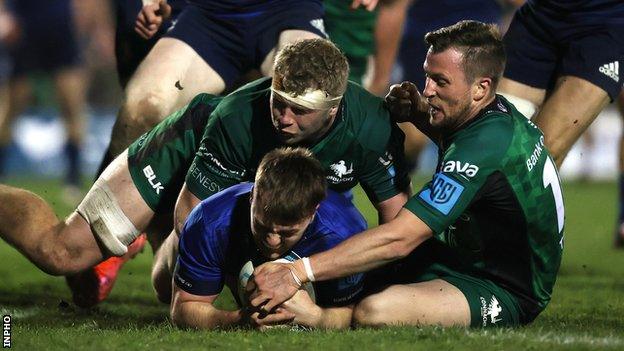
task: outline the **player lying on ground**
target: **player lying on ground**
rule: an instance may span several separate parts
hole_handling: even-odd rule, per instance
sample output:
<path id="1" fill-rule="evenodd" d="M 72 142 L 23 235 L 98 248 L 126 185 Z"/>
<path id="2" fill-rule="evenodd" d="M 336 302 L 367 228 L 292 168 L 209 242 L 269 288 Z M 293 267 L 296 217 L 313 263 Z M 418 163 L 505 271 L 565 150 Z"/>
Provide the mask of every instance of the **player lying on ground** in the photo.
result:
<path id="1" fill-rule="evenodd" d="M 311 327 L 326 328 L 346 328 L 350 326 L 354 302 L 362 288 L 362 274 L 314 284 L 312 297 L 303 289 L 273 313 L 261 319 L 258 312 L 245 307 L 235 311 L 221 310 L 212 305 L 226 284 L 237 298 L 240 307 L 248 305 L 244 291 L 237 280 L 242 267 L 249 261 L 256 264 L 281 258 L 292 260 L 329 249 L 350 236 L 367 228 L 364 219 L 350 201 L 342 194 L 330 191 L 327 197 L 325 175 L 322 165 L 314 158 L 309 150 L 301 148 L 284 148 L 271 151 L 264 157 L 259 166 L 254 183 L 243 183 L 229 188 L 203 201 L 191 212 L 181 233 L 179 254 L 175 272 L 171 316 L 174 323 L 179 327 L 212 328 L 251 323 L 256 326 L 290 323 Z M 166 249 L 175 257 L 177 250 L 177 241 Z"/>
<path id="2" fill-rule="evenodd" d="M 424 65 L 426 83 L 422 98 L 413 84 L 405 83 L 392 89 L 388 100 L 440 147 L 438 166 L 431 182 L 412 198 L 392 221 L 354 236 L 330 250 L 286 265 L 267 263 L 254 270 L 257 291 L 252 295 L 252 305 L 269 311 L 293 295 L 301 284 L 290 275 L 292 269 L 301 282 L 326 280 L 366 271 L 403 258 L 385 270 L 379 291 L 363 299 L 354 310 L 355 324 L 376 326 L 391 324 L 485 326 L 512 326 L 531 322 L 546 306 L 550 299 L 562 256 L 564 213 L 562 195 L 556 168 L 546 149 L 542 133 L 506 100 L 494 93 L 505 63 L 503 46 L 496 27 L 473 21 L 465 21 L 426 34 L 425 39 L 430 46 Z"/>
<path id="3" fill-rule="evenodd" d="M 390 118 L 382 100 L 371 95 L 358 86 L 347 82 L 348 66 L 345 58 L 331 42 L 323 39 L 310 39 L 287 46 L 277 57 L 273 79 L 263 79 L 249 84 L 221 100 L 208 95 L 200 95 L 189 105 L 144 135 L 110 165 L 95 183 L 76 211 L 63 221 L 58 220 L 49 205 L 37 196 L 27 191 L 0 185 L 0 236 L 19 250 L 42 270 L 52 274 L 70 274 L 86 269 L 110 255 L 123 255 L 129 245 L 140 232 L 147 231 L 151 245 L 156 252 L 154 272 L 168 272 L 158 267 L 173 265 L 157 250 L 168 235 L 178 236 L 175 232 L 170 235 L 175 204 L 175 229 L 179 231 L 191 209 L 202 199 L 241 182 L 253 181 L 259 160 L 268 152 L 283 145 L 307 145 L 323 166 L 330 189 L 343 192 L 360 183 L 379 212 L 381 221 L 388 221 L 396 215 L 409 196 L 409 179 L 405 170 L 402 151 L 403 135 Z M 75 301 L 83 305 L 91 305 L 107 296 L 117 271 L 107 278 L 108 283 L 94 295 L 74 296 Z M 153 274 L 154 283 L 171 281 L 171 275 Z M 159 296 L 160 300 L 169 303 L 171 292 Z"/>

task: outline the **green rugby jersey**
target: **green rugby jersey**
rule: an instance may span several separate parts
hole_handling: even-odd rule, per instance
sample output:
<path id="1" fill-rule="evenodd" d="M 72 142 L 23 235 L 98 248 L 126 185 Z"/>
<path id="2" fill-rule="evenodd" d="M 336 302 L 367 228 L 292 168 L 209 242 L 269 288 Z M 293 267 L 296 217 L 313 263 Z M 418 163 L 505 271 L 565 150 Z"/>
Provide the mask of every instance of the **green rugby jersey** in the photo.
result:
<path id="1" fill-rule="evenodd" d="M 408 189 L 409 181 L 403 154 L 404 135 L 395 123 L 391 122 L 382 100 L 370 94 L 356 84 L 349 83 L 333 125 L 324 137 L 313 145 L 306 145 L 323 165 L 327 173 L 326 179 L 330 188 L 337 191 L 347 191 L 359 182 L 371 200 L 376 203 L 390 198 Z M 244 181 L 253 181 L 260 160 L 269 151 L 286 145 L 282 143 L 272 123 L 269 102 L 272 79 L 264 78 L 248 84 L 222 99 L 210 116 L 197 152 L 186 177 L 187 186 L 192 193 L 202 199 L 226 188 Z M 185 113 L 193 113 L 192 108 L 203 108 L 200 95 Z"/>
<path id="2" fill-rule="evenodd" d="M 498 96 L 493 103 L 481 111 L 478 116 L 440 142 L 438 165 L 432 180 L 404 206 L 434 230 L 434 238 L 448 245 L 470 273 L 490 280 L 517 296 L 525 312 L 534 318 L 549 302 L 561 260 L 563 244 L 564 208 L 559 178 L 555 166 L 544 145 L 544 138 L 540 130 L 502 97 Z"/>

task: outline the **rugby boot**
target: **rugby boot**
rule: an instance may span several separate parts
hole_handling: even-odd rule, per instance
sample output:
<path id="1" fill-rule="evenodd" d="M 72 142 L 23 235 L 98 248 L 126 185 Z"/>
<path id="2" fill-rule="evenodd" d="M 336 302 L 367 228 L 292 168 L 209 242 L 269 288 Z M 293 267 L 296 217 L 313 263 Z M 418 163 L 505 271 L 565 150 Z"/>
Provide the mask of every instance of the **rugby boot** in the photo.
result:
<path id="1" fill-rule="evenodd" d="M 72 293 L 72 298 L 75 304 L 82 308 L 89 308 L 94 306 L 107 298 L 111 291 L 117 278 L 118 273 L 124 263 L 135 257 L 138 253 L 142 251 L 147 241 L 146 234 L 143 233 L 134 240 L 128 247 L 128 251 L 125 255 L 118 257 L 111 257 L 93 267 L 74 275 L 66 276 L 66 281 Z"/>

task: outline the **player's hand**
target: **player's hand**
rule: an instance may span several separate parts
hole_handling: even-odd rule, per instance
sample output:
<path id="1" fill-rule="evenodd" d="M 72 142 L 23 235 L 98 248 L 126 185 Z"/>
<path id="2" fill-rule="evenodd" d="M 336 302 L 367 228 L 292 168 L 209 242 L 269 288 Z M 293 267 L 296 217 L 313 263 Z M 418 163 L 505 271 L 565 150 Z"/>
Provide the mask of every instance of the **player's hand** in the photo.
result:
<path id="1" fill-rule="evenodd" d="M 300 286 L 293 278 L 291 269 L 295 269 L 293 264 L 289 263 L 275 263 L 269 262 L 261 265 L 255 269 L 253 274 L 248 283 L 247 289 L 256 288 L 250 295 L 250 300 L 251 306 L 268 313 L 281 304 L 292 297 L 299 290 Z"/>
<path id="2" fill-rule="evenodd" d="M 365 8 L 369 11 L 373 11 L 375 8 L 378 2 L 378 0 L 353 0 L 351 6 L 352 9 L 355 9 L 361 6 Z"/>
<path id="3" fill-rule="evenodd" d="M 276 308 L 272 313 L 268 314 L 250 307 L 243 310 L 243 318 L 250 327 L 260 330 L 265 330 L 277 325 L 289 324 L 295 319 L 295 314 L 281 307 Z"/>
<path id="4" fill-rule="evenodd" d="M 385 98 L 385 102 L 388 109 L 394 122 L 413 122 L 414 119 L 427 113 L 428 109 L 428 105 L 414 84 L 406 81 L 399 84 L 392 85 L 388 93 Z"/>
<path id="5" fill-rule="evenodd" d="M 152 3 L 147 3 L 144 5 L 139 13 L 135 22 L 135 32 L 145 39 L 149 39 L 155 35 L 162 24 L 164 20 L 168 19 L 171 14 L 171 6 L 167 4 L 165 0 L 159 0 Z"/>
<path id="6" fill-rule="evenodd" d="M 321 317 L 321 308 L 313 302 L 310 296 L 306 291 L 301 289 L 293 297 L 282 304 L 281 308 L 294 314 L 294 318 L 293 323 L 312 327 L 318 326 L 318 322 Z"/>

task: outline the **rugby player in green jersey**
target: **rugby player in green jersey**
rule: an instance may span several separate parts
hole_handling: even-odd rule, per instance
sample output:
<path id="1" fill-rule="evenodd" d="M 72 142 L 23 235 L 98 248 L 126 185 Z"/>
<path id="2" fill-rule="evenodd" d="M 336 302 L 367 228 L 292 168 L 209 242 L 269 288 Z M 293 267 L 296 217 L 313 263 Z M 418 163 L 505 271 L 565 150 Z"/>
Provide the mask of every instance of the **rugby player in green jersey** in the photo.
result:
<path id="1" fill-rule="evenodd" d="M 149 240 L 156 253 L 154 272 L 171 272 L 171 256 L 166 254 L 178 242 L 176 233 L 171 233 L 173 219 L 178 233 L 191 209 L 203 199 L 235 184 L 253 180 L 257 166 L 264 155 L 273 149 L 286 145 L 307 146 L 324 167 L 329 188 L 346 192 L 359 182 L 379 212 L 380 222 L 387 222 L 395 216 L 409 197 L 409 178 L 405 169 L 402 152 L 403 134 L 391 120 L 382 99 L 373 96 L 357 85 L 347 82 L 348 66 L 345 56 L 330 42 L 323 39 L 309 39 L 289 45 L 278 53 L 272 79 L 267 78 L 251 83 L 222 99 L 202 93 L 187 106 L 171 116 L 136 141 L 110 165 L 95 183 L 77 209 L 65 221 L 59 221 L 48 204 L 31 192 L 6 186 L 0 186 L 0 237 L 15 247 L 40 268 L 51 274 L 66 275 L 88 268 L 107 257 L 123 255 L 140 232 L 147 231 Z M 170 300 L 171 276 L 155 274 L 153 279 L 161 300 L 166 302 Z M 84 296 L 84 300 L 102 300 L 105 296 Z M 166 250 L 159 250 L 170 233 Z M 93 301 L 76 301 L 88 306 Z"/>
<path id="2" fill-rule="evenodd" d="M 544 144 L 543 134 L 506 100 L 494 93 L 505 63 L 505 56 L 499 33 L 493 26 L 473 21 L 464 21 L 429 33 L 424 37 L 430 47 L 424 65 L 426 84 L 422 97 L 411 82 L 392 87 L 387 99 L 394 115 L 402 116 L 416 125 L 439 146 L 438 168 L 432 180 L 413 197 L 392 221 L 354 236 L 331 250 L 281 266 L 269 263 L 256 268 L 250 288 L 255 287 L 251 302 L 254 306 L 270 311 L 291 296 L 302 282 L 331 279 L 380 267 L 382 279 L 371 282 L 377 285 L 354 309 L 354 324 L 376 326 L 394 324 L 409 325 L 512 326 L 531 322 L 548 305 L 560 263 L 563 246 L 564 207 L 557 170 Z M 297 275 L 301 282 L 294 281 L 291 272 Z"/>

